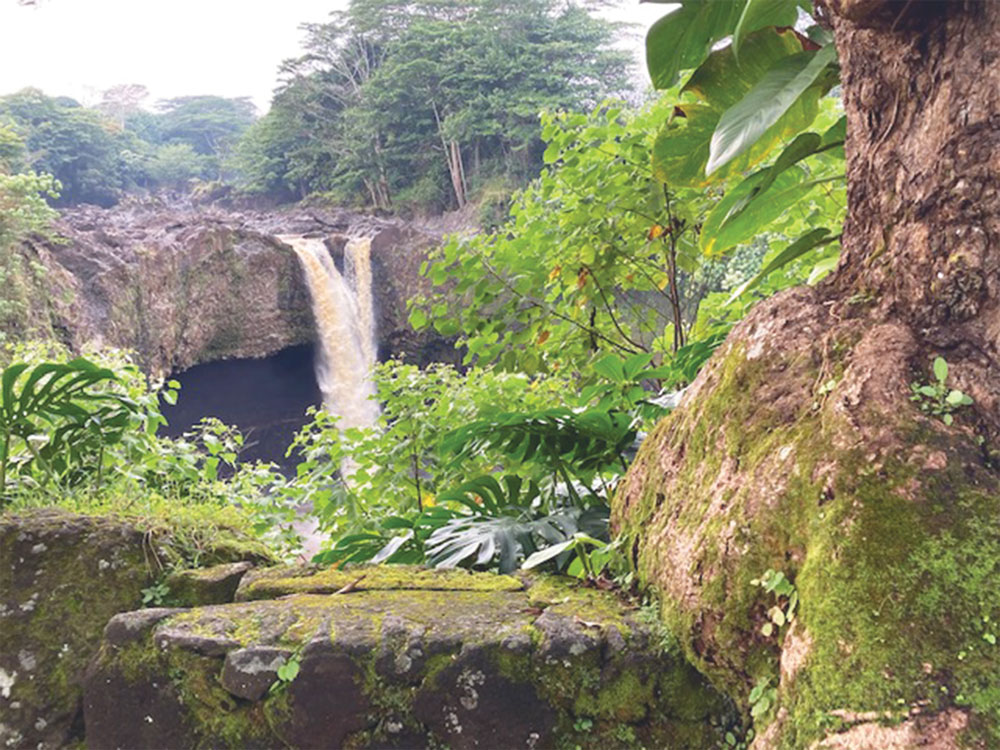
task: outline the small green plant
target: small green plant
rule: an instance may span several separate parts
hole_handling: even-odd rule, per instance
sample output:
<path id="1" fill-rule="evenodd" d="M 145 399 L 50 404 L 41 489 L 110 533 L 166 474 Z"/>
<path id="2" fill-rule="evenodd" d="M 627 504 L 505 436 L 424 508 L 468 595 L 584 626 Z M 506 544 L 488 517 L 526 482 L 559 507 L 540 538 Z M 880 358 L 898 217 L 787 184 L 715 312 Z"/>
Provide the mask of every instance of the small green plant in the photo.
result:
<path id="1" fill-rule="evenodd" d="M 916 402 L 921 410 L 931 415 L 940 417 L 946 425 L 951 425 L 953 421 L 953 414 L 962 407 L 970 405 L 974 402 L 971 397 L 959 390 L 949 388 L 946 383 L 949 370 L 946 360 L 939 356 L 933 360 L 933 371 L 935 382 L 927 384 L 912 382 L 910 400 Z"/>
<path id="2" fill-rule="evenodd" d="M 748 750 L 753 741 L 755 733 L 752 727 L 743 732 L 739 729 L 727 731 L 724 736 L 722 746 L 727 750 Z"/>
<path id="3" fill-rule="evenodd" d="M 296 651 L 289 656 L 276 670 L 277 679 L 270 687 L 269 692 L 273 694 L 285 689 L 299 674 L 301 666 L 301 651 Z"/>
<path id="4" fill-rule="evenodd" d="M 644 625 L 649 632 L 652 641 L 662 654 L 677 654 L 680 650 L 680 646 L 675 636 L 664 623 L 660 613 L 660 605 L 654 601 L 646 600 L 636 614 L 636 619 Z"/>
<path id="5" fill-rule="evenodd" d="M 996 628 L 991 622 L 989 616 L 985 615 L 982 619 L 984 631 L 982 637 L 984 641 L 994 646 L 997 644 L 997 636 L 995 632 Z"/>
<path id="6" fill-rule="evenodd" d="M 580 732 L 589 732 L 593 727 L 593 722 L 590 718 L 579 718 L 575 721 L 573 726 L 575 731 Z"/>
<path id="7" fill-rule="evenodd" d="M 769 569 L 758 579 L 751 580 L 751 584 L 762 587 L 765 592 L 773 594 L 779 601 L 767 610 L 769 621 L 761 627 L 761 632 L 765 637 L 769 637 L 782 627 L 794 619 L 798 601 L 798 594 L 794 585 L 785 576 L 783 572 Z"/>
<path id="8" fill-rule="evenodd" d="M 160 607 L 167 604 L 170 593 L 169 587 L 163 579 L 148 587 L 142 589 L 142 605 L 145 607 Z"/>
<path id="9" fill-rule="evenodd" d="M 767 715 L 770 710 L 777 704 L 777 688 L 771 686 L 771 678 L 767 677 L 762 677 L 757 681 L 748 698 L 751 709 L 751 715 L 755 721 Z"/>

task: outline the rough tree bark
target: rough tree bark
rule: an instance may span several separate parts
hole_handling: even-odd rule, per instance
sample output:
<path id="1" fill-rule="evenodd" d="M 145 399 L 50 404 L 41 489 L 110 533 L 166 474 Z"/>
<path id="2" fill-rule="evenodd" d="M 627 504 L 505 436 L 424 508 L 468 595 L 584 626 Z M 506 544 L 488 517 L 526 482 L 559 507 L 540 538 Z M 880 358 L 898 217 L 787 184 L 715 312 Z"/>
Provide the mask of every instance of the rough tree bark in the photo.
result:
<path id="1" fill-rule="evenodd" d="M 819 748 L 1000 747 L 1000 581 L 1000 477 L 997 458 L 1000 424 L 1000 2 L 917 0 L 824 0 L 819 9 L 835 30 L 848 120 L 847 163 L 849 210 L 842 261 L 835 276 L 820 288 L 792 290 L 758 306 L 736 329 L 689 390 L 682 406 L 651 433 L 616 498 L 613 521 L 629 541 L 641 577 L 661 592 L 663 617 L 693 661 L 749 715 L 752 686 L 776 688 L 777 708 L 757 712 L 755 748 Z M 951 366 L 948 385 L 972 395 L 975 404 L 955 410 L 953 425 L 922 411 L 911 399 L 910 383 L 931 381 L 930 360 L 943 355 Z M 793 622 L 764 635 L 770 607 L 790 604 L 753 583 L 768 569 L 780 570 L 794 582 L 800 602 Z"/>
<path id="2" fill-rule="evenodd" d="M 838 295 L 865 294 L 877 300 L 876 316 L 904 321 L 929 349 L 944 352 L 958 364 L 960 382 L 975 396 L 979 412 L 995 435 L 1000 417 L 1000 374 L 996 357 L 1000 331 L 1000 256 L 995 245 L 1000 234 L 1000 8 L 996 2 L 873 2 L 869 0 L 831 0 L 830 5 L 843 72 L 843 89 L 851 136 L 848 159 L 849 216 L 844 233 L 844 260 L 834 288 Z"/>

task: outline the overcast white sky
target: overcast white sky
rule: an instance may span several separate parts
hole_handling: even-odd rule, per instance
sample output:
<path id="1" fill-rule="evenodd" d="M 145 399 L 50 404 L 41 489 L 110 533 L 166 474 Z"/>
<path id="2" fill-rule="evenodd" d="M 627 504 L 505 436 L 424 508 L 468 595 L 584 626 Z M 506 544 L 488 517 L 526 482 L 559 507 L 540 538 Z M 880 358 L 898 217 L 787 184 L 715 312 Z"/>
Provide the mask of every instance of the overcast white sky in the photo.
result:
<path id="1" fill-rule="evenodd" d="M 251 97 L 262 112 L 267 109 L 280 61 L 298 54 L 302 36 L 298 26 L 304 22 L 324 20 L 330 11 L 346 5 L 347 0 L 43 0 L 33 8 L 19 5 L 16 0 L 0 0 L 0 96 L 33 85 L 51 95 L 68 95 L 90 105 L 99 99 L 99 92 L 116 84 L 141 83 L 151 91 L 150 104 L 158 99 L 184 95 L 207 94 Z M 634 46 L 638 55 L 644 30 L 670 8 L 661 5 L 640 5 L 634 0 L 624 0 L 621 9 L 606 12 L 609 18 L 641 24 Z"/>

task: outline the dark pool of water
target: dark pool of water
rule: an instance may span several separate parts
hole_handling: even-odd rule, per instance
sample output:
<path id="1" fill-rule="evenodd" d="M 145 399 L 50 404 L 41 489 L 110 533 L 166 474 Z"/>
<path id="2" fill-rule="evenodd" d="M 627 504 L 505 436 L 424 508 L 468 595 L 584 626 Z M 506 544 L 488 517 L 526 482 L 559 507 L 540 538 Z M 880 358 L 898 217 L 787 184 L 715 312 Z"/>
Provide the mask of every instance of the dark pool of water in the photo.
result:
<path id="1" fill-rule="evenodd" d="M 240 454 L 243 460 L 258 459 L 275 462 L 287 473 L 294 473 L 295 458 L 287 459 L 284 454 L 294 435 L 307 421 L 305 413 L 308 406 L 319 404 L 321 399 L 314 373 L 314 348 L 311 344 L 286 349 L 270 357 L 258 359 L 235 359 L 202 364 L 171 376 L 182 384 L 176 406 L 163 404 L 163 412 L 170 424 L 162 431 L 169 436 L 176 437 L 187 431 L 203 417 L 216 417 L 225 423 L 239 428 L 246 438 L 246 449 Z"/>

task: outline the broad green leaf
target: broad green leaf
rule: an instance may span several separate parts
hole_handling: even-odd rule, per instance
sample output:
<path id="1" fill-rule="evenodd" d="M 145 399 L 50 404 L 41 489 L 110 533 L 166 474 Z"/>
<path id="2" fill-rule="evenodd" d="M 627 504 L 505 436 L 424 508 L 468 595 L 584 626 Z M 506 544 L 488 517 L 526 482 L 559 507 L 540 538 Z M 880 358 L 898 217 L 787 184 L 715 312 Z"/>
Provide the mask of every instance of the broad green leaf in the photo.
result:
<path id="1" fill-rule="evenodd" d="M 972 400 L 962 392 L 958 390 L 951 390 L 946 397 L 946 403 L 952 406 L 968 405 Z"/>
<path id="2" fill-rule="evenodd" d="M 773 183 L 777 176 L 793 165 L 816 152 L 821 143 L 821 137 L 815 133 L 803 133 L 796 137 L 794 141 L 787 146 L 772 166 L 760 171 L 766 174 L 759 182 L 755 182 L 752 189 L 741 194 L 741 199 L 735 202 L 728 211 L 724 221 L 729 221 L 744 209 L 749 202 L 768 189 Z"/>
<path id="3" fill-rule="evenodd" d="M 577 545 L 576 539 L 569 539 L 567 541 L 545 548 L 534 553 L 527 558 L 522 565 L 522 569 L 529 570 L 557 557 L 561 554 Z"/>
<path id="4" fill-rule="evenodd" d="M 424 312 L 420 308 L 415 308 L 411 310 L 409 317 L 409 322 L 412 327 L 417 330 L 420 330 L 426 326 L 427 322 L 427 318 Z"/>
<path id="5" fill-rule="evenodd" d="M 659 132 L 654 143 L 652 160 L 654 177 L 661 182 L 674 186 L 685 186 L 700 187 L 709 183 L 704 174 L 704 166 L 708 160 L 710 141 L 718 122 L 719 115 L 710 106 L 702 104 L 692 104 L 678 107 L 674 116 Z"/>
<path id="6" fill-rule="evenodd" d="M 740 101 L 723 114 L 711 141 L 710 157 L 705 169 L 708 175 L 746 151 L 777 122 L 820 77 L 832 62 L 836 62 L 836 50 L 832 44 L 815 52 L 803 52 L 777 62 L 753 88 Z"/>
<path id="7" fill-rule="evenodd" d="M 655 22 L 646 35 L 646 58 L 648 70 L 655 89 L 665 89 L 675 85 L 680 71 L 698 67 L 708 55 L 713 43 L 731 34 L 742 11 L 743 0 L 728 0 L 721 2 L 710 0 L 686 0 L 681 7 Z"/>
<path id="8" fill-rule="evenodd" d="M 771 273 L 796 259 L 819 245 L 834 241 L 836 237 L 829 237 L 829 228 L 818 228 L 801 237 L 783 250 L 768 263 L 753 277 L 734 290 L 726 304 L 731 303 L 749 289 L 757 285 Z"/>
<path id="9" fill-rule="evenodd" d="M 650 353 L 640 352 L 629 357 L 625 360 L 624 365 L 625 377 L 629 380 L 634 380 L 649 364 L 654 356 Z"/>
<path id="10" fill-rule="evenodd" d="M 375 564 L 381 563 L 389 559 L 405 544 L 413 538 L 414 534 L 412 530 L 400 535 L 394 537 L 372 558 L 371 562 Z"/>
<path id="11" fill-rule="evenodd" d="M 788 58 L 801 48 L 793 34 L 779 34 L 766 30 L 752 35 L 747 41 L 747 64 L 737 66 L 729 48 L 715 52 L 692 78 L 687 89 L 701 98 L 700 103 L 682 104 L 675 107 L 674 114 L 657 135 L 653 148 L 653 172 L 655 178 L 672 186 L 703 187 L 722 181 L 734 174 L 743 173 L 768 158 L 775 147 L 800 134 L 813 122 L 819 110 L 820 88 L 815 86 L 804 94 L 744 152 L 709 174 L 707 170 L 712 141 L 716 134 L 723 113 L 742 100 L 759 79 L 755 71 L 765 76 L 767 68 L 776 61 Z M 751 44 L 754 48 L 753 64 L 748 61 Z M 762 61 L 764 66 L 758 70 L 755 66 Z"/>
<path id="12" fill-rule="evenodd" d="M 717 257 L 734 246 L 753 238 L 772 221 L 784 214 L 787 209 L 810 192 L 816 185 L 815 181 L 806 181 L 804 172 L 798 168 L 792 168 L 778 174 L 772 182 L 771 189 L 758 200 L 753 199 L 757 187 L 767 181 L 769 176 L 766 170 L 755 174 L 735 186 L 711 210 L 705 220 L 699 240 L 700 251 L 706 255 Z"/>
<path id="13" fill-rule="evenodd" d="M 610 354 L 594 362 L 592 366 L 593 370 L 598 374 L 607 379 L 617 383 L 624 382 L 626 375 L 625 368 L 622 360 L 618 355 Z"/>
<path id="14" fill-rule="evenodd" d="M 777 63 L 803 51 L 801 43 L 796 35 L 789 31 L 778 33 L 772 29 L 763 29 L 749 35 L 745 41 L 743 59 L 737 62 L 731 45 L 713 51 L 692 75 L 683 88 L 682 92 L 693 94 L 717 111 L 720 115 L 738 103 L 768 72 Z"/>
<path id="15" fill-rule="evenodd" d="M 836 123 L 823 133 L 822 140 L 822 146 L 828 146 L 837 143 L 842 143 L 846 138 L 847 119 L 845 114 Z"/>
<path id="16" fill-rule="evenodd" d="M 739 58 L 741 46 L 745 37 L 750 33 L 759 29 L 770 26 L 789 27 L 794 25 L 798 17 L 797 0 L 748 0 L 734 30 L 732 44 L 735 56 Z"/>
<path id="17" fill-rule="evenodd" d="M 782 189 L 774 184 L 769 191 L 752 199 L 739 214 L 725 219 L 717 234 L 718 245 L 712 247 L 712 252 L 719 253 L 738 244 L 748 241 L 765 229 L 767 225 L 779 218 L 797 203 L 805 198 L 819 185 L 829 182 L 843 180 L 843 175 L 834 176 L 801 182 Z"/>
<path id="18" fill-rule="evenodd" d="M 936 357 L 933 362 L 933 371 L 936 378 L 939 382 L 943 383 L 947 380 L 949 368 L 945 359 L 941 357 Z"/>
<path id="19" fill-rule="evenodd" d="M 3 371 L 0 377 L 0 384 L 2 384 L 2 404 L 5 412 L 9 414 L 13 412 L 14 408 L 14 398 L 13 393 L 14 385 L 19 376 L 28 368 L 28 364 L 22 363 L 18 363 L 9 366 Z"/>

